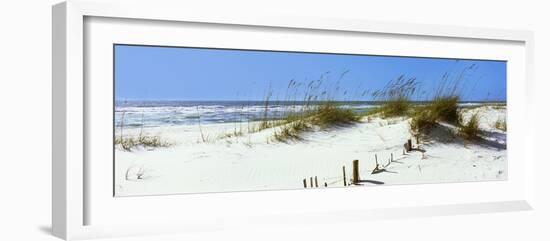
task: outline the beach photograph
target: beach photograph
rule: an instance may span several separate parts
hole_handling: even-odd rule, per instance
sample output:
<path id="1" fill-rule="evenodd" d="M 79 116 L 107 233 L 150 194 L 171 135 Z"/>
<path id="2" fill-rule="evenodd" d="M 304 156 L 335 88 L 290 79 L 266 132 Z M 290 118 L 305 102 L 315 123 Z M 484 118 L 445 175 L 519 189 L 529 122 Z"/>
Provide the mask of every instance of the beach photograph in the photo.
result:
<path id="1" fill-rule="evenodd" d="M 113 50 L 114 65 L 113 140 L 114 196 L 130 196 L 327 188 L 368 188 L 376 186 L 448 183 L 507 180 L 507 148 L 506 61 L 478 59 L 464 59 L 334 53 L 303 52 L 115 44 Z"/>

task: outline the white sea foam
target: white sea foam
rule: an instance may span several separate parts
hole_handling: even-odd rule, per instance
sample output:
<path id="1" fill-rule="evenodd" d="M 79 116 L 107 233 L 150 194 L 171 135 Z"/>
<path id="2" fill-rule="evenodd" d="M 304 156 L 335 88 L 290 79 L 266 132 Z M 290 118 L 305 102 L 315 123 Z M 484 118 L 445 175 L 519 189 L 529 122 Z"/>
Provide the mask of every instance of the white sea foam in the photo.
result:
<path id="1" fill-rule="evenodd" d="M 115 107 L 115 124 L 118 128 L 122 125 L 129 128 L 143 126 L 148 127 L 168 125 L 191 125 L 198 124 L 199 121 L 204 124 L 213 123 L 223 123 L 252 121 L 264 118 L 273 119 L 281 118 L 289 113 L 298 112 L 306 108 L 304 103 L 294 103 L 290 102 L 280 103 L 269 103 L 267 106 L 260 102 L 229 101 L 211 102 L 157 101 L 141 101 L 139 102 L 126 102 L 122 103 L 118 102 Z M 374 106 L 373 104 L 359 103 L 345 103 L 340 107 L 359 111 L 363 111 Z"/>

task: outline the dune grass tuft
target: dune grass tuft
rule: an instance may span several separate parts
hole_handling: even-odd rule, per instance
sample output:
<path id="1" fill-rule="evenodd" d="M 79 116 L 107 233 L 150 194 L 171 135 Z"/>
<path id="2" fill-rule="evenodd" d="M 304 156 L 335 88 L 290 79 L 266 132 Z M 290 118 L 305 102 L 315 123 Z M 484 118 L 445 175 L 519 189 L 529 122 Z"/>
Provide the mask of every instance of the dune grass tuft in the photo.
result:
<path id="1" fill-rule="evenodd" d="M 279 141 L 280 142 L 285 142 L 288 140 L 292 139 L 297 140 L 301 139 L 301 133 L 309 129 L 311 127 L 303 121 L 299 120 L 298 120 L 284 126 L 279 129 L 281 130 L 275 131 L 274 136 L 275 140 Z"/>
<path id="2" fill-rule="evenodd" d="M 499 119 L 495 122 L 494 127 L 497 129 L 502 131 L 506 131 L 507 129 L 507 125 L 506 120 L 500 119 Z"/>
<path id="3" fill-rule="evenodd" d="M 459 133 L 465 140 L 470 141 L 476 140 L 480 138 L 481 131 L 479 127 L 479 117 L 477 113 L 473 114 L 467 122 L 460 125 L 459 128 Z"/>
<path id="4" fill-rule="evenodd" d="M 458 96 L 439 96 L 441 97 L 436 97 L 430 102 L 422 106 L 418 106 L 412 115 L 412 119 L 410 125 L 411 129 L 417 134 L 425 134 L 429 133 L 432 128 L 434 128 L 439 121 L 442 121 L 453 124 L 458 125 L 460 124 L 460 115 L 458 107 L 458 103 L 459 99 Z"/>
<path id="5" fill-rule="evenodd" d="M 380 108 L 380 113 L 382 113 L 383 117 L 386 118 L 400 116 L 404 116 L 408 114 L 411 107 L 411 103 L 410 105 L 408 98 L 401 97 L 399 98 L 394 100 L 390 100 L 384 103 Z"/>
<path id="6" fill-rule="evenodd" d="M 172 144 L 166 141 L 161 140 L 161 136 L 155 136 L 141 134 L 137 136 L 126 136 L 122 137 L 117 135 L 115 138 L 115 145 L 120 145 L 124 151 L 130 151 L 138 147 L 155 148 L 164 147 L 168 147 L 172 145 Z"/>
<path id="7" fill-rule="evenodd" d="M 425 109 L 418 109 L 413 115 L 410 123 L 410 127 L 411 129 L 416 135 L 421 134 L 428 134 L 437 124 L 437 119 L 435 115 L 431 112 Z"/>
<path id="8" fill-rule="evenodd" d="M 437 96 L 439 97 L 434 97 L 432 101 L 424 105 L 416 107 L 411 116 L 410 127 L 411 131 L 417 138 L 428 134 L 437 126 L 439 122 L 445 122 L 461 127 L 461 115 L 458 106 L 459 96 Z M 464 131 L 466 132 L 473 131 L 465 128 Z M 466 137 L 471 137 L 471 135 L 467 133 Z M 471 133 L 475 135 L 478 133 Z"/>
<path id="9" fill-rule="evenodd" d="M 314 127 L 317 127 L 321 129 L 326 129 L 332 127 L 349 125 L 360 121 L 360 116 L 351 110 L 340 107 L 333 102 L 327 101 L 327 102 L 319 105 L 304 113 L 298 114 L 294 113 L 283 120 L 284 121 L 279 130 L 275 132 L 274 137 L 276 141 L 285 142 L 289 140 L 297 140 L 301 139 L 301 134 L 306 131 Z"/>
<path id="10" fill-rule="evenodd" d="M 269 86 L 263 99 L 263 114 L 260 118 L 259 124 L 248 128 L 249 133 L 255 132 L 259 132 L 266 129 L 276 128 L 275 132 L 272 137 L 276 140 L 283 142 L 292 139 L 301 139 L 302 133 L 313 128 L 320 129 L 324 129 L 336 126 L 341 126 L 360 121 L 361 115 L 348 108 L 344 105 L 339 105 L 345 101 L 335 101 L 339 98 L 353 103 L 354 98 L 347 95 L 352 93 L 345 89 L 341 89 L 340 84 L 344 80 L 344 76 L 350 71 L 343 71 L 335 81 L 330 80 L 331 73 L 328 71 L 321 74 L 319 78 L 315 79 L 310 79 L 302 82 L 291 79 L 288 84 L 282 100 L 277 94 L 273 101 L 273 89 Z M 362 96 L 366 94 L 365 90 Z"/>
<path id="11" fill-rule="evenodd" d="M 459 116 L 460 116 L 458 108 L 459 96 L 441 96 L 434 98 L 435 99 L 423 108 L 428 108 L 428 110 L 437 120 L 455 124 L 459 123 Z"/>
<path id="12" fill-rule="evenodd" d="M 120 129 L 120 134 L 115 135 L 114 142 L 115 146 L 120 145 L 124 151 L 130 151 L 135 148 L 140 147 L 153 148 L 164 147 L 168 147 L 172 145 L 172 143 L 165 141 L 161 140 L 161 136 L 152 135 L 148 135 L 144 133 L 144 113 L 141 114 L 141 128 L 137 136 L 129 135 L 124 135 L 125 121 L 125 112 L 122 112 L 121 116 Z"/>
<path id="13" fill-rule="evenodd" d="M 338 126 L 350 124 L 357 122 L 361 119 L 359 116 L 351 110 L 342 108 L 331 102 L 326 103 L 316 108 L 316 110 L 309 114 L 312 120 L 311 119 L 312 124 L 316 125 L 322 128 L 326 128 L 334 126 Z"/>
<path id="14" fill-rule="evenodd" d="M 396 79 L 389 82 L 383 89 L 375 91 L 373 94 L 373 98 L 384 103 L 375 110 L 371 111 L 371 113 L 381 113 L 384 118 L 394 117 L 399 116 L 404 116 L 408 114 L 412 106 L 410 103 L 410 99 L 412 95 L 414 95 L 418 88 L 416 78 L 412 78 L 406 79 L 403 74 Z"/>

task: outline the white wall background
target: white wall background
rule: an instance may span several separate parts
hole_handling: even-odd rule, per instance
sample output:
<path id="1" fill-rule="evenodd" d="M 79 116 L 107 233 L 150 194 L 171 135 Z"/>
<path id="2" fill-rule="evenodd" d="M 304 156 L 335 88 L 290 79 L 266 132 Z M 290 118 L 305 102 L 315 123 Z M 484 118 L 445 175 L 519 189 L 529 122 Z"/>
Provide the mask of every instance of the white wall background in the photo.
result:
<path id="1" fill-rule="evenodd" d="M 538 134 L 537 198 L 534 211 L 529 212 L 455 216 L 373 222 L 324 225 L 303 225 L 295 228 L 256 230 L 236 230 L 173 236 L 126 238 L 116 240 L 289 240 L 442 240 L 524 240 L 549 240 L 550 203 L 549 184 L 550 158 L 544 156 L 550 142 L 543 136 L 549 136 L 548 113 L 548 92 L 550 85 L 548 74 L 550 47 L 550 8 L 545 1 L 526 0 L 509 2 L 498 0 L 481 1 L 477 0 L 456 0 L 452 1 L 430 0 L 389 0 L 368 2 L 363 0 L 313 1 L 284 0 L 252 1 L 235 0 L 214 2 L 214 1 L 189 1 L 189 7 L 210 7 L 212 14 L 221 11 L 243 12 L 260 10 L 282 14 L 348 18 L 500 28 L 535 30 L 536 96 L 538 100 L 536 107 L 540 112 L 536 115 Z M 51 176 L 51 5 L 59 2 L 50 0 L 32 0 L 4 1 L 0 5 L 0 194 L 0 240 L 57 240 L 50 234 Z"/>

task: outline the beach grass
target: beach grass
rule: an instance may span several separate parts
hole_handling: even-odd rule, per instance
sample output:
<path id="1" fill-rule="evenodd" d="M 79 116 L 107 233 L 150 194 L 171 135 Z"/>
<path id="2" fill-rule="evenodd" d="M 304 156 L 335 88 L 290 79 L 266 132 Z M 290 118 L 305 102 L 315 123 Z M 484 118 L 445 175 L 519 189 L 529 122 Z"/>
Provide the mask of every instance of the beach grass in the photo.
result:
<path id="1" fill-rule="evenodd" d="M 313 128 L 318 128 L 324 130 L 338 126 L 346 126 L 360 121 L 361 117 L 359 114 L 355 113 L 351 110 L 341 107 L 334 102 L 328 101 L 313 107 L 304 112 L 291 114 L 282 120 L 279 130 L 275 131 L 274 136 L 275 140 L 282 142 L 285 142 L 289 140 L 301 140 L 301 134 Z"/>
<path id="2" fill-rule="evenodd" d="M 390 81 L 381 89 L 373 92 L 372 96 L 374 99 L 383 103 L 381 106 L 371 111 L 367 114 L 381 114 L 383 118 L 388 118 L 401 116 L 405 116 L 409 114 L 412 107 L 413 106 L 410 101 L 411 97 L 415 94 L 418 89 L 418 83 L 416 82 L 416 78 L 406 78 L 403 74 L 396 79 L 391 81 Z"/>
<path id="3" fill-rule="evenodd" d="M 433 115 L 433 117 L 440 121 L 444 121 L 453 124 L 457 124 L 459 121 L 459 117 L 460 115 L 458 107 L 459 100 L 459 96 L 455 95 L 451 95 L 449 96 L 440 96 L 436 97 L 427 105 L 422 108 L 424 108 Z"/>
<path id="4" fill-rule="evenodd" d="M 460 127 L 461 127 L 461 117 L 460 110 L 458 105 L 459 101 L 459 96 L 455 95 L 449 95 L 447 96 L 436 96 L 429 102 L 423 105 L 416 106 L 411 115 L 410 128 L 414 135 L 426 135 L 430 133 L 432 129 L 436 127 L 440 121 Z M 471 131 L 466 128 L 466 132 Z M 472 125 L 471 128 L 476 127 Z M 469 137 L 471 135 L 465 135 Z"/>
<path id="5" fill-rule="evenodd" d="M 416 110 L 412 116 L 410 123 L 410 128 L 416 135 L 421 134 L 428 134 L 437 124 L 437 119 L 435 115 L 433 113 L 429 111 L 429 109 L 420 108 Z"/>
<path id="6" fill-rule="evenodd" d="M 386 102 L 380 107 L 378 108 L 379 113 L 382 113 L 383 118 L 388 118 L 400 116 L 404 116 L 408 114 L 411 107 L 411 105 L 408 99 L 404 97 L 398 97 L 400 98 L 390 100 Z"/>
<path id="7" fill-rule="evenodd" d="M 303 132 L 353 124 L 360 121 L 364 117 L 378 116 L 383 118 L 404 117 L 411 117 L 410 128 L 414 134 L 428 133 L 440 122 L 448 123 L 458 127 L 469 125 L 461 123 L 459 104 L 464 87 L 462 83 L 466 72 L 474 67 L 472 66 L 464 69 L 458 77 L 452 79 L 450 74 L 446 73 L 442 76 L 442 80 L 435 90 L 433 95 L 428 96 L 416 78 L 402 75 L 390 81 L 383 87 L 371 93 L 372 100 L 381 103 L 378 107 L 362 112 L 354 111 L 346 107 L 346 103 L 357 101 L 356 96 L 348 98 L 344 101 L 335 99 L 345 97 L 349 90 L 341 89 L 339 85 L 348 71 L 341 73 L 336 81 L 330 81 L 330 72 L 325 72 L 317 79 L 300 82 L 293 79 L 289 81 L 287 88 L 282 99 L 275 95 L 270 83 L 264 94 L 262 107 L 263 113 L 252 125 L 250 116 L 246 116 L 246 133 L 248 134 L 270 129 L 274 129 L 272 137 L 278 141 L 284 141 L 292 139 L 299 140 Z M 217 139 L 229 138 L 242 136 L 243 106 L 240 115 L 232 133 L 221 133 Z M 199 112 L 199 127 L 202 141 L 206 142 L 201 125 Z M 505 124 L 498 123 L 499 128 L 505 128 Z M 362 97 L 371 90 L 365 90 L 361 96 Z M 420 102 L 413 103 L 412 99 Z M 428 99 L 430 101 L 419 101 Z M 280 104 L 282 100 L 285 104 Z"/>
<path id="8" fill-rule="evenodd" d="M 467 141 L 471 141 L 479 139 L 481 134 L 481 131 L 479 127 L 480 120 L 479 119 L 479 115 L 475 112 L 466 123 L 462 123 L 459 127 L 459 134 Z"/>
<path id="9" fill-rule="evenodd" d="M 345 109 L 331 102 L 327 102 L 317 107 L 315 111 L 311 114 L 312 124 L 316 125 L 324 129 L 329 127 L 346 125 L 354 123 L 360 121 L 360 116 L 349 109 Z"/>
<path id="10" fill-rule="evenodd" d="M 271 84 L 266 91 L 263 100 L 263 113 L 257 125 L 252 126 L 248 125 L 248 133 L 259 132 L 268 129 L 276 128 L 272 137 L 277 141 L 283 142 L 292 139 L 297 140 L 301 139 L 302 133 L 312 129 L 326 129 L 335 126 L 340 126 L 354 123 L 360 121 L 361 117 L 360 115 L 345 107 L 338 101 L 334 101 L 340 90 L 344 96 L 348 91 L 340 89 L 339 85 L 348 71 L 343 71 L 335 82 L 330 81 L 330 72 L 322 73 L 319 78 L 303 82 L 301 82 L 291 79 L 288 84 L 284 95 L 282 101 L 289 104 L 283 106 L 284 110 L 279 112 L 278 115 L 271 113 L 273 105 L 280 106 L 278 96 L 274 101 Z"/>
<path id="11" fill-rule="evenodd" d="M 502 119 L 499 119 L 495 121 L 494 127 L 499 130 L 503 131 L 507 131 L 507 125 L 506 120 Z"/>
<path id="12" fill-rule="evenodd" d="M 144 132 L 144 113 L 142 113 L 141 118 L 141 127 L 138 136 L 129 135 L 125 135 L 124 128 L 125 130 L 125 112 L 121 113 L 121 118 L 120 135 L 115 135 L 114 142 L 115 146 L 120 145 L 124 151 L 130 151 L 138 147 L 153 148 L 164 147 L 168 147 L 174 145 L 172 143 L 162 140 L 160 136 L 156 135 L 149 135 Z"/>
<path id="13" fill-rule="evenodd" d="M 172 143 L 162 140 L 160 136 L 158 136 L 141 134 L 137 136 L 115 136 L 115 142 L 114 140 L 115 145 L 120 145 L 124 151 L 130 151 L 136 148 L 140 147 L 151 148 L 168 147 L 172 145 Z"/>
<path id="14" fill-rule="evenodd" d="M 310 127 L 306 122 L 299 120 L 288 124 L 280 128 L 279 130 L 275 131 L 273 136 L 277 141 L 281 142 L 285 142 L 291 139 L 296 140 L 302 139 L 301 138 L 301 134 L 305 131 L 311 128 Z"/>

